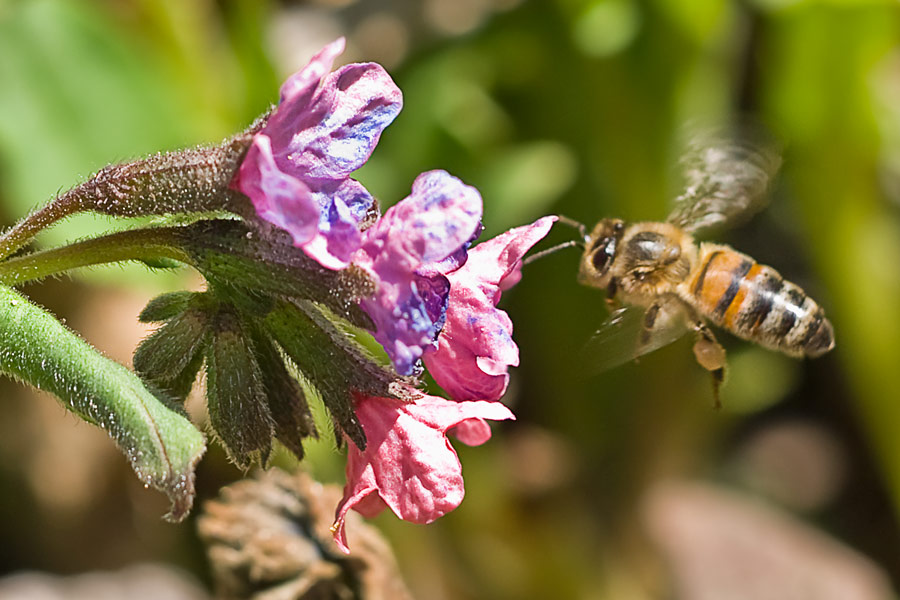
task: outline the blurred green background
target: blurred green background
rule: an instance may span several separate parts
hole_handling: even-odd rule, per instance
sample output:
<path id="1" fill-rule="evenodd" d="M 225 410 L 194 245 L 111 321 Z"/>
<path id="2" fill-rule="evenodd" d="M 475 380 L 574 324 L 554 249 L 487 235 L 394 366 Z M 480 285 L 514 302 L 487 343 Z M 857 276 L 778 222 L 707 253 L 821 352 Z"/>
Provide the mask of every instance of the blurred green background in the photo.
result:
<path id="1" fill-rule="evenodd" d="M 358 177 L 386 206 L 405 196 L 419 171 L 443 167 L 481 190 L 485 200 L 485 237 L 549 213 L 561 213 L 591 225 L 603 216 L 662 220 L 677 189 L 678 134 L 687 122 L 753 116 L 785 146 L 784 163 L 768 210 L 720 239 L 774 267 L 815 297 L 833 321 L 838 348 L 818 361 L 795 361 L 722 334 L 732 366 L 719 413 L 713 410 L 707 374 L 694 363 L 688 338 L 612 372 L 586 379 L 581 348 L 607 315 L 601 291 L 576 286 L 578 251 L 569 249 L 528 266 L 521 284 L 503 296 L 522 354 L 506 398 L 519 420 L 496 427 L 496 438 L 482 448 L 459 448 L 469 493 L 461 508 L 431 526 L 412 526 L 387 515 L 375 520 L 390 537 L 406 580 L 418 598 L 847 598 L 850 588 L 881 598 L 900 586 L 900 267 L 900 5 L 893 1 L 822 0 L 326 0 L 302 2 L 222 0 L 0 0 L 0 216 L 6 225 L 106 164 L 153 152 L 219 140 L 243 127 L 276 100 L 279 83 L 329 40 L 347 35 L 346 61 L 382 62 L 404 92 L 405 108 Z M 57 403 L 4 380 L 0 448 L 0 574 L 34 570 L 64 574 L 120 568 L 141 560 L 176 565 L 206 583 L 210 572 L 191 524 L 164 524 L 165 499 L 141 486 L 106 436 L 68 416 Z M 109 355 L 125 363 L 143 333 L 134 319 L 147 298 L 173 286 L 196 285 L 196 278 L 151 275 L 119 267 L 25 289 Z M 201 501 L 241 475 L 214 445 L 198 470 Z M 327 439 L 309 449 L 307 467 L 321 479 L 342 483 L 342 459 Z M 45 234 L 43 245 L 75 239 L 109 227 L 105 221 L 80 217 Z M 544 245 L 570 239 L 574 233 L 558 226 Z"/>

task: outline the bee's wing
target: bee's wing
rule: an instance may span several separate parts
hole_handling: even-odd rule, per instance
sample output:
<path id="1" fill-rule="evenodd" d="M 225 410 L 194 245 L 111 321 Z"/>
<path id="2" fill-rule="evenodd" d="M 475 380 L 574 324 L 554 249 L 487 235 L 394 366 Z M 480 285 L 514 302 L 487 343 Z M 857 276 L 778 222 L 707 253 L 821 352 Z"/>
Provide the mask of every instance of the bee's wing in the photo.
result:
<path id="1" fill-rule="evenodd" d="M 669 302 L 662 306 L 651 329 L 646 330 L 644 325 L 646 308 L 629 305 L 614 311 L 587 343 L 583 352 L 585 373 L 590 376 L 621 365 L 673 342 L 686 333 L 689 328 L 684 310 L 679 303 Z"/>
<path id="2" fill-rule="evenodd" d="M 759 131 L 746 128 L 735 134 L 693 134 L 689 139 L 686 150 L 680 162 L 684 181 L 684 191 L 673 201 L 674 207 L 667 220 L 691 233 L 730 225 L 761 210 L 767 202 L 770 184 L 781 163 L 779 151 L 773 142 L 764 139 Z"/>

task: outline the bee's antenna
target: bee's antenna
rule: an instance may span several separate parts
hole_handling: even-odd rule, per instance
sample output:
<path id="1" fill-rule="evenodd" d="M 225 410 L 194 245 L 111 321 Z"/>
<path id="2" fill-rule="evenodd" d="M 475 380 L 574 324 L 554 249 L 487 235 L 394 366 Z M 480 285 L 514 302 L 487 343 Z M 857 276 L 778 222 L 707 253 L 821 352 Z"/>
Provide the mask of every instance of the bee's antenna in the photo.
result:
<path id="1" fill-rule="evenodd" d="M 559 223 L 572 227 L 578 230 L 580 236 L 583 240 L 587 241 L 587 229 L 584 224 L 563 215 L 557 215 L 557 219 Z"/>
<path id="2" fill-rule="evenodd" d="M 585 225 L 573 219 L 561 215 L 557 215 L 557 221 L 565 225 L 575 228 L 579 233 L 581 239 L 567 241 L 530 255 L 522 261 L 523 266 L 531 263 L 538 259 L 562 249 L 575 246 L 585 247 L 587 240 L 587 230 Z"/>
<path id="3" fill-rule="evenodd" d="M 571 240 L 556 245 L 544 250 L 540 251 L 529 256 L 522 261 L 523 266 L 531 263 L 538 259 L 562 249 L 575 246 L 584 246 L 583 242 L 579 240 Z"/>

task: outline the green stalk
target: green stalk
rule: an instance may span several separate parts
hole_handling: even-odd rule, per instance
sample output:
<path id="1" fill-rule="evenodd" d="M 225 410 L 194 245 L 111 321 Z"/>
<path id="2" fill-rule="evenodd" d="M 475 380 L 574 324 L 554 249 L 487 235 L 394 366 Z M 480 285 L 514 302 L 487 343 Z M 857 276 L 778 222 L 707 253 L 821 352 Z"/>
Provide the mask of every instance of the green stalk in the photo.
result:
<path id="1" fill-rule="evenodd" d="M 14 286 L 81 267 L 124 261 L 150 261 L 162 259 L 170 259 L 190 264 L 190 256 L 177 246 L 178 242 L 172 228 L 152 228 L 125 231 L 83 241 L 66 246 L 37 252 L 14 258 L 0 263 L 0 284 Z"/>

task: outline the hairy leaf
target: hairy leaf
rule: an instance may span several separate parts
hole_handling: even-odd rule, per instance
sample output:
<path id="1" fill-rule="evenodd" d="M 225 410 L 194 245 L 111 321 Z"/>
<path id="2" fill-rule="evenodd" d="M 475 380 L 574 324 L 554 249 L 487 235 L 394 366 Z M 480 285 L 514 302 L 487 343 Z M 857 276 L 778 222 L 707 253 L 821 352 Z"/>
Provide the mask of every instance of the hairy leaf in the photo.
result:
<path id="1" fill-rule="evenodd" d="M 145 483 L 167 493 L 172 503 L 169 518 L 176 521 L 184 518 L 192 506 L 194 495 L 194 467 L 206 449 L 204 437 L 186 417 L 170 408 L 146 388 L 136 375 L 123 366 L 104 357 L 48 313 L 11 288 L 0 286 L 0 371 L 57 396 L 67 408 L 83 419 L 106 430 L 125 454 L 139 478 Z"/>
<path id="2" fill-rule="evenodd" d="M 300 460 L 304 455 L 302 440 L 306 437 L 318 437 L 313 417 L 303 388 L 286 367 L 283 356 L 273 342 L 261 332 L 256 332 L 254 339 L 256 359 L 264 375 L 264 383 L 269 407 L 274 423 L 276 438 Z"/>

